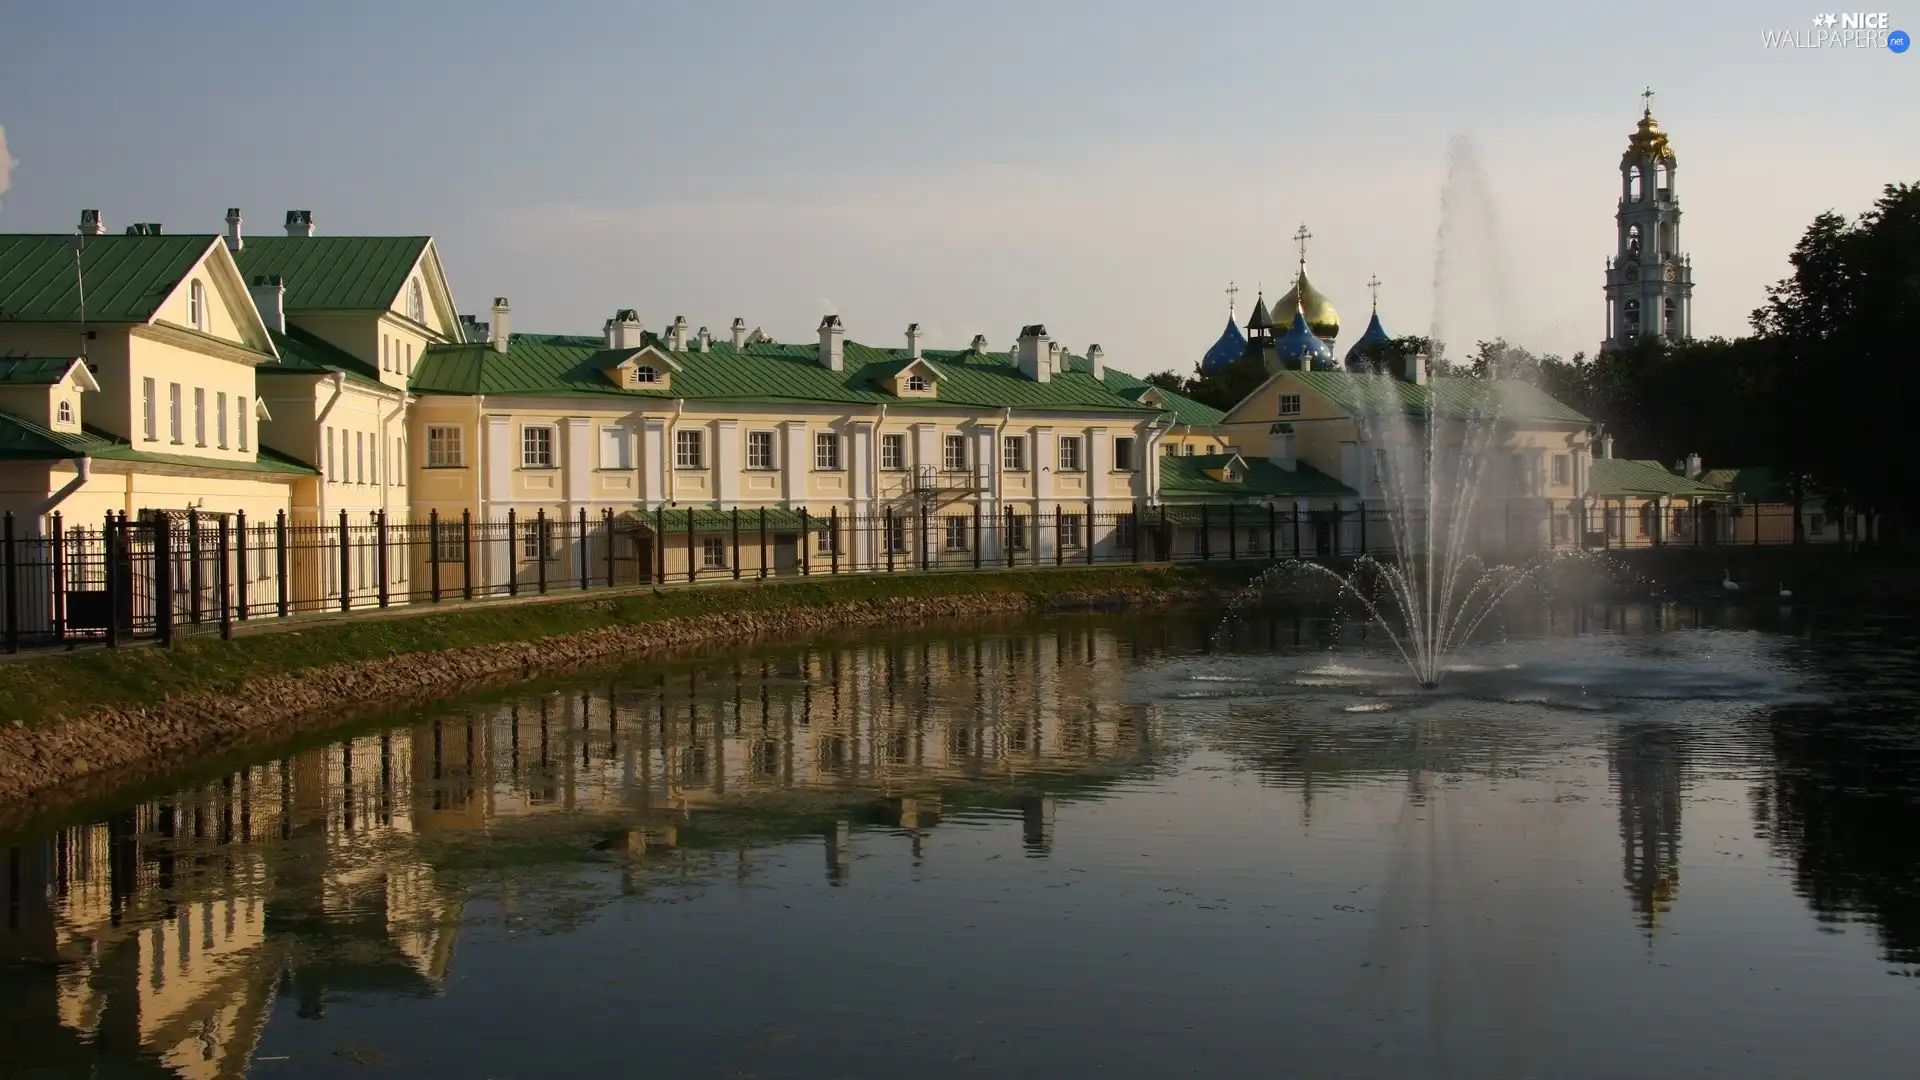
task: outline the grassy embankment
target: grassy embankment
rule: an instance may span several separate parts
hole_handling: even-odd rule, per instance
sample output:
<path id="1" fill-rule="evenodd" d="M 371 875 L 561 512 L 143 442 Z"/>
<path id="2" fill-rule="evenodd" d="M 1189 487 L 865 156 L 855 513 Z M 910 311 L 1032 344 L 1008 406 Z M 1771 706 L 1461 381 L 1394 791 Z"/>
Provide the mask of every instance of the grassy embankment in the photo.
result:
<path id="1" fill-rule="evenodd" d="M 0 665 L 0 723 L 33 724 L 49 716 L 105 707 L 142 704 L 190 693 L 237 691 L 256 678 L 344 663 L 377 661 L 394 656 L 541 639 L 619 626 L 726 613 L 769 613 L 886 598 L 1026 594 L 1041 607 L 1092 594 L 1234 586 L 1247 580 L 1257 567 L 1131 566 L 1000 571 L 945 575 L 854 576 L 567 597 L 430 608 L 423 605 L 374 613 L 313 617 L 265 626 L 258 624 L 228 643 L 212 635 L 181 638 L 171 650 L 148 647 L 41 654 Z"/>

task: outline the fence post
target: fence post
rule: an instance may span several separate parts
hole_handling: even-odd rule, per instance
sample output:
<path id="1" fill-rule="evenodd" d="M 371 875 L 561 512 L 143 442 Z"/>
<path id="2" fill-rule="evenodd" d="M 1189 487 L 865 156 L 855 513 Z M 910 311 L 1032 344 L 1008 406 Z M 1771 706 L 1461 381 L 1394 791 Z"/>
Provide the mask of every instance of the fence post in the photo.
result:
<path id="1" fill-rule="evenodd" d="M 197 508 L 189 510 L 187 516 L 189 612 L 189 620 L 197 626 L 202 620 L 203 612 L 202 594 L 204 585 L 202 571 L 201 529 Z"/>
<path id="2" fill-rule="evenodd" d="M 343 509 L 339 513 L 340 548 L 339 552 L 340 592 L 340 610 L 346 612 L 351 610 L 351 540 L 348 513 Z"/>
<path id="3" fill-rule="evenodd" d="M 441 599 L 440 566 L 440 529 L 437 508 L 429 511 L 429 546 L 430 598 L 432 603 L 438 604 Z"/>
<path id="4" fill-rule="evenodd" d="M 830 507 L 830 518 L 829 525 L 832 542 L 830 546 L 831 564 L 831 573 L 838 575 L 838 571 L 840 551 L 837 506 Z"/>
<path id="5" fill-rule="evenodd" d="M 1297 499 L 1291 502 L 1291 517 L 1292 547 L 1293 557 L 1299 559 L 1301 552 L 1301 517 L 1299 503 Z"/>
<path id="6" fill-rule="evenodd" d="M 1083 544 L 1086 555 L 1086 561 L 1088 565 L 1093 565 L 1095 561 L 1095 544 L 1094 539 L 1096 511 L 1095 501 L 1089 498 L 1084 533 Z"/>
<path id="7" fill-rule="evenodd" d="M 387 511 L 383 508 L 376 512 L 375 531 L 376 547 L 377 602 L 379 608 L 384 609 L 389 606 L 390 597 L 388 581 L 389 569 Z"/>
<path id="8" fill-rule="evenodd" d="M 758 580 L 765 580 L 768 575 L 768 536 L 767 509 L 763 504 L 758 510 L 758 533 L 759 555 Z"/>
<path id="9" fill-rule="evenodd" d="M 1138 502 L 1130 504 L 1126 517 L 1130 524 L 1129 540 L 1130 562 L 1137 564 L 1140 560 L 1140 541 L 1142 529 L 1142 516 L 1139 510 Z"/>
<path id="10" fill-rule="evenodd" d="M 1235 503 L 1229 502 L 1227 506 L 1227 525 L 1229 545 L 1228 557 L 1230 562 L 1237 561 L 1238 554 L 1237 545 L 1237 507 Z"/>
<path id="11" fill-rule="evenodd" d="M 62 513 L 55 511 L 51 520 L 53 593 L 51 611 L 56 641 L 64 642 L 66 637 L 66 578 L 65 542 Z"/>
<path id="12" fill-rule="evenodd" d="M 291 601 L 289 576 L 290 570 L 287 521 L 285 510 L 276 510 L 275 532 L 277 595 L 277 615 L 283 619 L 290 615 Z"/>
<path id="13" fill-rule="evenodd" d="M 108 512 L 102 531 L 102 555 L 104 562 L 107 609 L 105 640 L 108 648 L 118 648 L 120 639 L 120 611 L 122 596 L 122 587 L 116 567 L 117 560 L 116 525 L 113 514 Z"/>
<path id="14" fill-rule="evenodd" d="M 893 514 L 891 506 L 883 508 L 883 533 L 881 540 L 886 556 L 886 569 L 889 574 L 894 571 Z"/>
<path id="15" fill-rule="evenodd" d="M 1169 529 L 1167 509 L 1166 504 L 1162 503 L 1159 508 L 1159 528 L 1156 540 L 1156 548 L 1165 548 L 1158 551 L 1162 561 L 1172 562 L 1172 537 Z"/>
<path id="16" fill-rule="evenodd" d="M 918 507 L 919 523 L 919 536 L 917 541 L 919 549 L 921 568 L 923 572 L 931 569 L 932 563 L 932 544 L 929 532 L 929 524 L 930 520 L 928 506 L 924 502 Z"/>
<path id="17" fill-rule="evenodd" d="M 163 512 L 152 516 L 156 638 L 162 647 L 171 647 L 173 641 L 175 596 L 174 589 L 172 551 L 171 516 Z M 124 544 L 127 539 L 123 520 L 119 539 Z M 118 614 L 116 610 L 109 621 L 117 622 Z M 113 576 L 114 568 L 110 565 L 108 575 Z"/>
<path id="18" fill-rule="evenodd" d="M 689 507 L 687 511 L 687 523 L 686 542 L 688 561 L 688 578 L 690 582 L 697 580 L 697 575 L 699 564 L 695 549 L 695 533 L 696 525 L 694 508 Z"/>
<path id="19" fill-rule="evenodd" d="M 4 562 L 6 602 L 4 619 L 6 648 L 9 653 L 18 653 L 20 636 L 18 595 L 19 583 L 19 562 L 17 552 L 16 521 L 14 513 L 9 510 L 4 513 Z"/>
<path id="20" fill-rule="evenodd" d="M 1015 560 L 1015 526 L 1016 516 L 1013 508 L 1009 506 L 1005 511 L 1005 535 L 1004 544 L 1006 551 L 1007 567 L 1012 570 Z"/>
<path id="21" fill-rule="evenodd" d="M 580 507 L 577 512 L 578 532 L 578 553 L 581 591 L 587 591 L 590 586 L 590 549 L 587 525 L 587 512 L 585 507 Z"/>
<path id="22" fill-rule="evenodd" d="M 667 537 L 665 531 L 664 506 L 657 506 L 655 512 L 654 542 L 653 547 L 655 565 L 652 579 L 655 584 L 664 584 L 666 580 L 666 555 Z"/>
<path id="23" fill-rule="evenodd" d="M 232 545 L 231 527 L 228 518 L 223 516 L 218 519 L 217 532 L 217 542 L 219 550 L 219 561 L 216 586 L 219 592 L 217 609 L 222 640 L 231 640 L 233 627 L 232 608 L 229 597 L 231 587 Z"/>
<path id="24" fill-rule="evenodd" d="M 611 507 L 603 509 L 602 527 L 604 544 L 606 555 L 606 582 L 609 589 L 616 585 L 616 561 L 613 511 Z"/>
<path id="25" fill-rule="evenodd" d="M 550 547 L 549 523 L 544 511 L 544 507 L 538 507 L 536 513 L 536 520 L 534 530 L 538 551 L 536 559 L 537 594 L 544 595 L 547 590 L 547 564 Z"/>
<path id="26" fill-rule="evenodd" d="M 463 507 L 461 525 L 463 584 L 463 599 L 470 602 L 473 598 L 473 552 L 471 538 L 471 510 Z"/>
<path id="27" fill-rule="evenodd" d="M 1277 531 L 1278 516 L 1276 503 L 1269 501 L 1268 506 L 1269 513 L 1268 530 L 1268 546 L 1269 562 L 1278 562 Z"/>
<path id="28" fill-rule="evenodd" d="M 237 614 L 239 619 L 245 621 L 248 617 L 250 604 L 248 562 L 248 529 L 244 510 L 236 511 L 235 532 L 239 539 L 236 551 L 236 567 L 238 571 L 238 579 L 235 583 Z"/>
<path id="29" fill-rule="evenodd" d="M 1056 535 L 1055 554 L 1055 563 L 1058 567 L 1063 564 L 1064 554 L 1064 521 L 1061 504 L 1056 503 L 1055 514 L 1055 531 Z"/>
<path id="30" fill-rule="evenodd" d="M 983 532 L 981 507 L 977 502 L 972 508 L 972 561 L 973 569 L 978 571 L 981 567 Z"/>
<path id="31" fill-rule="evenodd" d="M 507 530 L 506 557 L 509 581 L 509 597 L 517 597 L 518 587 L 518 565 L 520 554 L 520 540 L 517 530 L 517 517 L 516 508 L 509 507 L 507 514 Z"/>
<path id="32" fill-rule="evenodd" d="M 737 505 L 730 510 L 730 537 L 731 549 L 730 566 L 732 579 L 738 581 L 740 576 L 739 510 Z"/>
<path id="33" fill-rule="evenodd" d="M 1210 513 L 1208 504 L 1202 503 L 1200 507 L 1200 522 L 1199 537 L 1202 561 L 1210 561 L 1211 556 L 1210 529 Z"/>
<path id="34" fill-rule="evenodd" d="M 813 539 L 810 524 L 809 514 L 806 508 L 802 507 L 799 512 L 801 527 L 799 539 L 799 559 L 802 576 L 810 576 L 810 549 Z"/>

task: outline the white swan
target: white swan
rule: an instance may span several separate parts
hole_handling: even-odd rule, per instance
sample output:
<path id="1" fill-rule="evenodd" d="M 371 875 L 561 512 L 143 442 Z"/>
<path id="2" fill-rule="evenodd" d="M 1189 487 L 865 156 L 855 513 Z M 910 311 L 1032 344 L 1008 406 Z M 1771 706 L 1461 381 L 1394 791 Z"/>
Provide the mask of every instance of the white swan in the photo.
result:
<path id="1" fill-rule="evenodd" d="M 1741 587 L 1738 583 L 1732 580 L 1729 571 L 1723 568 L 1723 579 L 1722 583 L 1723 590 L 1730 592 L 1736 592 L 1740 591 Z"/>
<path id="2" fill-rule="evenodd" d="M 1792 598 L 1793 592 L 1784 585 L 1784 583 L 1780 583 L 1778 590 L 1778 596 L 1781 598 Z"/>

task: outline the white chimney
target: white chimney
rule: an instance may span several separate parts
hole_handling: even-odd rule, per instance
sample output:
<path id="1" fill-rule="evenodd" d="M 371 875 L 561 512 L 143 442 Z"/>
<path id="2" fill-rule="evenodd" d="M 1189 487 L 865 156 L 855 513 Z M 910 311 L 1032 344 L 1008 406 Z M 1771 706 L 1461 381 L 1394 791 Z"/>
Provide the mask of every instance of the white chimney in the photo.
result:
<path id="1" fill-rule="evenodd" d="M 818 329 L 820 346 L 819 355 L 821 364 L 831 370 L 836 372 L 844 370 L 844 330 L 839 315 L 830 314 L 823 317 Z"/>
<path id="2" fill-rule="evenodd" d="M 86 235 L 103 235 L 105 231 L 105 223 L 100 211 L 96 209 L 82 209 L 79 232 Z"/>
<path id="3" fill-rule="evenodd" d="M 510 346 L 509 317 L 510 309 L 507 297 L 495 297 L 492 306 L 492 320 L 490 324 L 490 343 L 495 351 L 503 354 L 508 352 Z"/>
<path id="4" fill-rule="evenodd" d="M 225 220 L 227 225 L 226 242 L 230 252 L 239 253 L 243 247 L 242 222 L 242 214 L 240 208 L 228 208 Z"/>
<path id="5" fill-rule="evenodd" d="M 1610 435 L 1603 435 L 1599 441 L 1599 450 L 1598 457 L 1601 459 L 1613 459 L 1614 436 Z"/>
<path id="6" fill-rule="evenodd" d="M 285 229 L 288 237 L 310 237 L 314 235 L 314 226 L 312 210 L 288 210 L 286 214 Z"/>
<path id="7" fill-rule="evenodd" d="M 746 325 L 743 318 L 737 316 L 733 321 L 731 327 L 732 348 L 737 352 L 744 348 L 747 336 Z"/>
<path id="8" fill-rule="evenodd" d="M 619 309 L 606 325 L 606 347 L 610 349 L 623 350 L 632 350 L 640 348 L 642 339 L 642 325 L 635 309 Z"/>
<path id="9" fill-rule="evenodd" d="M 1406 362 L 1409 368 L 1407 375 L 1407 381 L 1421 386 L 1428 382 L 1430 359 L 1429 355 L 1423 352 L 1417 353 L 1408 358 Z"/>
<path id="10" fill-rule="evenodd" d="M 907 352 L 910 359 L 920 359 L 923 355 L 922 339 L 923 335 L 918 322 L 909 324 L 906 331 Z"/>
<path id="11" fill-rule="evenodd" d="M 1293 424 L 1282 422 L 1273 425 L 1270 430 L 1269 443 L 1269 461 L 1274 465 L 1289 472 L 1296 471 L 1298 462 Z"/>
<path id="12" fill-rule="evenodd" d="M 1060 344 L 1050 342 L 1047 351 L 1048 370 L 1055 375 L 1063 370 L 1063 358 L 1064 348 Z"/>
<path id="13" fill-rule="evenodd" d="M 1016 347 L 1016 360 L 1021 373 L 1035 382 L 1048 383 L 1051 372 L 1051 342 L 1044 324 L 1031 324 L 1022 328 Z"/>
<path id="14" fill-rule="evenodd" d="M 984 334 L 976 334 L 973 338 L 970 344 L 970 351 L 975 355 L 982 355 L 988 350 L 988 343 Z"/>
<path id="15" fill-rule="evenodd" d="M 1698 453 L 1691 453 L 1686 456 L 1684 464 L 1685 468 L 1685 476 L 1689 479 L 1698 480 L 1703 473 L 1702 458 Z"/>
<path id="16" fill-rule="evenodd" d="M 1105 372 L 1104 361 L 1104 351 L 1101 345 L 1096 343 L 1089 346 L 1087 352 L 1091 375 L 1096 380 L 1103 380 Z"/>
<path id="17" fill-rule="evenodd" d="M 285 333 L 284 297 L 285 290 L 282 277 L 278 275 L 255 275 L 249 286 L 249 292 L 264 324 L 271 330 Z"/>
<path id="18" fill-rule="evenodd" d="M 711 351 L 712 335 L 706 326 L 701 326 L 697 332 L 698 350 L 703 353 L 707 353 Z"/>
<path id="19" fill-rule="evenodd" d="M 684 315 L 677 315 L 668 329 L 668 347 L 674 351 L 686 351 L 689 333 L 687 320 Z"/>

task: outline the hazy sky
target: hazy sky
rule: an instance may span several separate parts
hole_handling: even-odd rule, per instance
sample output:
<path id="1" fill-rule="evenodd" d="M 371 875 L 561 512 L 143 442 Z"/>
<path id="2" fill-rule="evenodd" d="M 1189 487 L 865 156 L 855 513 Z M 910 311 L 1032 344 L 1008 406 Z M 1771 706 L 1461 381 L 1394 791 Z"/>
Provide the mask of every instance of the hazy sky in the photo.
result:
<path id="1" fill-rule="evenodd" d="M 595 333 L 614 308 L 632 306 L 656 330 L 679 313 L 720 333 L 736 314 L 783 340 L 809 340 L 823 310 L 840 312 L 853 339 L 891 345 L 917 320 L 940 346 L 961 346 L 977 331 L 1003 347 L 1023 323 L 1041 321 L 1076 349 L 1099 340 L 1115 363 L 1135 371 L 1191 367 L 1223 326 L 1228 279 L 1240 281 L 1243 319 L 1258 282 L 1273 296 L 1288 287 L 1296 226 L 1311 228 L 1310 273 L 1344 314 L 1343 346 L 1365 326 L 1369 274 L 1382 278 L 1382 315 L 1390 332 L 1423 332 L 1432 324 L 1437 224 L 1451 138 L 1469 138 L 1497 213 L 1469 217 L 1467 280 L 1443 324 L 1456 344 L 1498 332 L 1551 351 L 1590 349 L 1603 331 L 1602 262 L 1611 250 L 1618 161 L 1648 83 L 1678 153 L 1683 245 L 1695 262 L 1697 332 L 1738 334 L 1805 224 L 1823 208 L 1858 213 L 1887 181 L 1920 181 L 1920 51 L 1764 49 L 1762 30 L 1807 27 L 1819 9 L 1802 0 L 1572 5 L 1525 3 L 918 3 L 454 4 L 0 4 L 0 178 L 11 156 L 11 190 L 0 195 L 0 231 L 69 231 L 84 206 L 103 209 L 110 228 L 158 220 L 170 231 L 219 231 L 226 206 L 243 206 L 250 231 L 278 232 L 286 208 L 312 208 L 320 231 L 436 235 L 463 311 L 510 296 L 517 330 Z M 1890 12 L 1894 26 L 1920 31 L 1917 10 Z"/>

